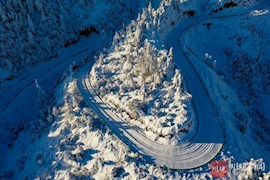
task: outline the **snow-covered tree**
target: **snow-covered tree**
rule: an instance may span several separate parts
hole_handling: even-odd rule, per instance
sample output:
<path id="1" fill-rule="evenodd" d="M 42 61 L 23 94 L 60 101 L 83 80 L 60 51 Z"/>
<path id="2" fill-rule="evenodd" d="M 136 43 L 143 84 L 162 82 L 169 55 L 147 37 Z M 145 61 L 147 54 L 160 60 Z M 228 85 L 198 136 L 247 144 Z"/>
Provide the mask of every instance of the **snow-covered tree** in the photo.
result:
<path id="1" fill-rule="evenodd" d="M 47 96 L 45 92 L 41 87 L 38 82 L 38 80 L 35 80 L 36 87 L 38 91 L 38 97 L 37 101 L 40 114 L 41 118 L 44 118 L 45 119 L 46 114 L 47 116 L 48 106 L 48 101 Z"/>
<path id="2" fill-rule="evenodd" d="M 136 14 L 137 10 L 134 3 L 130 3 L 130 0 L 126 1 L 117 0 L 113 1 L 102 0 L 100 1 L 90 0 L 92 1 L 76 0 L 67 1 L 59 0 L 55 1 L 45 0 L 4 0 L 0 2 L 0 54 L 1 59 L 0 68 L 10 71 L 14 73 L 22 69 L 27 66 L 36 64 L 47 60 L 52 57 L 56 56 L 56 49 L 64 46 L 68 46 L 71 42 L 76 42 L 80 37 L 80 31 L 81 31 L 89 27 L 89 18 L 92 16 L 91 11 L 100 3 L 110 3 L 106 5 L 110 8 L 105 8 L 103 14 L 96 20 L 93 19 L 90 23 L 91 27 L 94 26 L 97 32 L 106 31 L 104 34 L 111 36 L 111 33 L 118 29 Z M 11 62 L 12 66 L 9 65 Z"/>

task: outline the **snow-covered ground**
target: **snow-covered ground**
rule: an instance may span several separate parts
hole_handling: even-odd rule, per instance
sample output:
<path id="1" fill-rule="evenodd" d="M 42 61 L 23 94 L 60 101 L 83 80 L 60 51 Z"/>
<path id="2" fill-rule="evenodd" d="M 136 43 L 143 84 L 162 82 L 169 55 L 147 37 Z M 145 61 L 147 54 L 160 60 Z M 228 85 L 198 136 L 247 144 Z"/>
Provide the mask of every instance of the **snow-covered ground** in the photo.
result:
<path id="1" fill-rule="evenodd" d="M 30 137 L 23 140 L 20 138 L 14 144 L 13 152 L 11 150 L 5 160 L 5 166 L 1 167 L 0 178 L 5 178 L 20 179 L 27 178 L 32 179 L 36 178 L 43 179 L 49 178 L 58 179 L 66 179 L 87 178 L 91 177 L 97 179 L 112 179 L 115 177 L 130 177 L 137 178 L 149 176 L 153 174 L 160 177 L 164 176 L 161 169 L 153 166 L 150 166 L 138 160 L 138 155 L 129 151 L 121 141 L 111 134 L 105 126 L 101 124 L 98 118 L 85 104 L 77 88 L 76 81 L 72 73 L 57 87 L 55 96 L 56 102 L 47 118 L 53 123 L 49 129 L 45 128 L 40 132 L 29 132 Z M 140 162 L 139 166 L 136 162 Z M 39 137 L 33 137 L 34 135 Z"/>
<path id="2" fill-rule="evenodd" d="M 168 52 L 160 47 L 158 40 L 154 33 L 158 26 L 155 17 L 154 10 L 150 5 L 135 22 L 134 21 L 127 27 L 125 31 L 115 34 L 112 45 L 105 53 L 100 55 L 92 69 L 91 74 L 91 83 L 95 90 L 105 102 L 115 109 L 116 113 L 131 124 L 139 128 L 148 138 L 161 144 L 176 145 L 188 134 L 194 132 L 196 128 L 196 116 L 192 108 L 191 95 L 187 92 L 180 71 L 174 68 L 174 63 L 172 49 Z"/>
<path id="3" fill-rule="evenodd" d="M 268 9 L 258 10 L 253 11 L 248 14 L 240 16 L 218 19 L 210 19 L 192 27 L 183 35 L 180 41 L 183 46 L 185 51 L 189 54 L 192 61 L 202 68 L 215 73 L 219 80 L 228 85 L 237 93 L 233 96 L 228 96 L 224 95 L 224 101 L 234 101 L 235 110 L 231 113 L 238 119 L 237 123 L 239 128 L 242 132 L 251 131 L 256 134 L 264 142 L 270 142 L 269 134 L 270 118 L 267 113 L 269 108 L 267 105 L 270 93 L 269 89 L 270 87 L 270 62 L 268 56 L 270 52 L 267 46 L 270 42 L 270 35 L 268 30 L 270 14 Z M 269 143 L 263 144 L 268 148 Z M 239 102 L 235 101 L 239 98 Z"/>
<path id="4" fill-rule="evenodd" d="M 39 64 L 59 55 L 57 50 L 65 45 L 66 47 L 79 41 L 82 37 L 87 36 L 93 33 L 97 33 L 105 37 L 109 42 L 111 36 L 125 24 L 130 22 L 130 20 L 137 16 L 138 8 L 132 1 L 120 1 L 116 2 L 108 0 L 101 0 L 97 1 L 93 0 L 88 1 L 82 0 L 81 1 L 73 0 L 68 1 L 62 0 L 57 1 L 45 0 L 4 0 L 0 2 L 0 27 L 1 31 L 0 40 L 0 55 L 1 59 L 0 64 L 0 72 L 5 71 L 9 73 L 0 74 L 0 82 L 4 80 L 16 77 L 18 72 L 26 68 L 33 67 Z"/>
<path id="5" fill-rule="evenodd" d="M 160 46 L 159 38 L 163 39 L 179 20 L 187 17 L 192 9 L 198 9 L 198 6 L 204 7 L 212 6 L 213 4 L 201 3 L 179 3 L 172 1 L 167 3 L 163 2 L 157 10 L 153 9 L 151 4 L 145 9 L 141 15 L 121 32 L 115 34 L 111 47 L 100 55 L 90 74 L 93 86 L 95 90 L 101 97 L 106 102 L 125 120 L 139 128 L 149 139 L 160 142 L 162 144 L 170 144 L 174 145 L 178 144 L 186 133 L 193 132 L 196 127 L 196 116 L 191 103 L 191 96 L 185 90 L 185 86 L 181 74 L 178 70 L 174 71 L 172 59 L 172 49 L 169 53 L 163 50 Z M 248 5 L 239 1 L 232 5 L 228 2 L 224 2 L 220 4 L 215 4 L 218 7 L 225 7 L 219 11 L 235 7 L 239 8 Z M 194 10 L 194 14 L 201 13 Z M 181 11 L 185 9 L 190 11 Z M 212 13 L 210 8 L 208 11 Z M 249 2 L 251 4 L 255 2 Z"/>
<path id="6" fill-rule="evenodd" d="M 17 74 L 20 76 L 12 81 L 6 81 L 0 84 L 1 90 L 0 97 L 1 103 L 0 112 L 0 135 L 1 133 L 0 140 L 1 143 L 0 150 L 4 155 L 10 146 L 11 148 L 21 131 L 27 131 L 29 126 L 33 128 L 47 121 L 45 115 L 49 112 L 47 108 L 52 103 L 54 99 L 50 97 L 55 93 L 54 90 L 55 86 L 65 78 L 65 74 L 69 71 L 70 67 L 69 66 L 74 64 L 77 66 L 85 60 L 87 60 L 87 56 L 93 55 L 94 52 L 103 45 L 100 36 L 93 35 L 80 41 L 76 46 L 72 46 L 59 50 L 59 57 L 51 60 L 51 61 L 42 64 L 30 70 L 28 69 Z M 37 88 L 36 83 L 41 87 L 42 91 Z M 92 44 L 96 44 L 95 48 L 90 48 Z M 0 159 L 4 158 L 1 154 L 0 158 Z M 27 103 L 24 101 L 27 100 Z"/>
<path id="7" fill-rule="evenodd" d="M 49 127 L 37 130 L 24 131 L 14 144 L 14 146 L 5 158 L 5 166 L 0 168 L 0 179 L 22 179 L 26 178 L 31 179 L 154 179 L 211 179 L 208 164 L 202 168 L 186 171 L 180 171 L 170 170 L 149 164 L 141 160 L 139 155 L 130 151 L 125 145 L 102 124 L 100 120 L 84 102 L 77 88 L 77 80 L 74 78 L 76 71 L 67 74 L 67 78 L 56 88 L 55 95 L 55 105 L 51 109 L 51 114 L 48 115 L 48 119 L 52 123 Z M 236 169 L 232 169 L 229 177 L 233 178 L 256 177 L 251 171 L 261 160 L 252 160 L 247 162 L 245 167 L 240 170 Z M 224 156 L 224 159 L 231 160 L 231 158 Z M 270 175 L 264 174 L 266 180 Z"/>
<path id="8" fill-rule="evenodd" d="M 130 20 L 130 15 L 137 11 L 135 2 L 123 1 L 130 9 L 118 4 L 118 1 L 105 1 L 113 4 L 108 5 L 101 1 L 96 1 L 90 6 L 89 1 L 46 1 L 32 0 L 25 1 L 7 0 L 0 2 L 1 19 L 0 24 L 1 35 L 0 60 L 0 102 L 1 106 L 0 115 L 1 140 L 0 151 L 0 179 L 46 179 L 143 179 L 211 179 L 208 165 L 192 170 L 185 171 L 162 168 L 143 162 L 139 155 L 133 153 L 115 136 L 103 125 L 99 119 L 85 104 L 77 89 L 76 80 L 72 74 L 78 68 L 76 62 L 73 66 L 72 61 L 83 62 L 101 42 L 111 42 L 107 30 L 114 31 Z M 269 171 L 269 150 L 265 150 L 263 146 L 267 148 L 267 130 L 269 121 L 269 95 L 265 91 L 268 86 L 262 83 L 270 78 L 263 75 L 269 68 L 251 64 L 251 67 L 266 69 L 265 71 L 258 71 L 249 79 L 251 84 L 255 81 L 255 89 L 249 87 L 241 77 L 241 73 L 235 74 L 236 80 L 232 83 L 233 67 L 222 76 L 222 64 L 227 68 L 225 57 L 231 62 L 238 59 L 243 59 L 244 66 L 236 63 L 235 69 L 240 65 L 245 74 L 245 65 L 258 57 L 260 63 L 266 63 L 269 55 L 269 36 L 265 36 L 269 15 L 268 10 L 257 9 L 246 16 L 224 19 L 213 20 L 213 24 L 205 23 L 193 37 L 196 43 L 185 43 L 185 48 L 192 44 L 191 49 L 185 49 L 202 78 L 213 99 L 222 119 L 226 137 L 226 143 L 221 153 L 217 156 L 216 160 L 223 159 L 231 163 L 240 162 L 247 162 L 247 166 L 230 173 L 228 177 L 232 179 L 257 178 L 262 175 L 265 179 L 269 179 L 270 174 L 256 173 L 252 170 L 262 157 L 266 163 L 266 167 Z M 149 43 L 158 50 L 154 52 L 168 54 L 157 37 L 164 40 L 168 32 L 173 29 L 174 25 L 189 17 L 183 14 L 188 10 L 195 9 L 196 14 L 209 13 L 215 14 L 217 9 L 226 13 L 241 11 L 247 4 L 232 8 L 220 9 L 227 1 L 181 1 L 154 1 L 152 5 L 155 9 L 164 4 L 158 11 L 157 20 L 162 26 L 152 34 Z M 95 35 L 94 41 L 78 37 L 81 29 L 83 34 L 92 23 L 102 30 L 104 26 L 106 31 L 99 31 L 103 39 Z M 223 49 L 228 47 L 228 40 L 224 34 L 218 35 L 219 31 L 234 35 L 231 40 L 233 48 L 240 52 L 238 57 L 234 49 L 232 58 L 227 58 Z M 257 39 L 253 45 L 250 27 L 258 27 L 262 29 L 262 34 L 253 33 Z M 249 104 L 244 103 L 250 101 L 249 90 L 257 92 L 259 87 L 260 94 Z M 265 118 L 260 116 L 253 118 L 252 113 L 258 109 Z M 68 47 L 65 52 L 58 50 L 66 41 Z M 138 9 L 147 5 L 148 1 L 139 1 Z M 19 73 L 13 71 L 12 62 L 18 67 Z M 45 59 L 51 61 L 31 68 Z M 233 1 L 238 3 L 253 3 L 257 1 Z M 60 57 L 51 60 L 50 56 L 56 54 Z M 220 29 L 218 25 L 228 29 L 228 33 Z M 198 57 L 195 59 L 192 53 L 193 47 Z M 112 49 L 106 49 L 105 56 L 111 53 Z M 266 132 L 258 141 L 259 132 Z M 43 12 L 47 18 L 40 23 Z M 59 27 L 66 22 L 70 28 Z M 216 40 L 221 38 L 225 41 L 218 43 Z M 50 37 L 51 42 L 46 41 L 46 36 Z M 217 34 L 216 38 L 212 39 L 212 34 Z M 99 18 L 98 14 L 105 17 L 105 19 Z M 64 8 L 58 8 L 62 2 Z M 239 90 L 243 86 L 244 94 Z M 216 53 L 209 49 L 216 48 Z M 233 33 L 238 27 L 242 29 Z M 258 119 L 266 122 L 258 123 Z M 78 36 L 74 38 L 75 30 Z M 26 70 L 20 70 L 25 65 Z M 219 60 L 215 64 L 212 60 Z M 206 44 L 208 49 L 201 45 Z M 240 115 L 234 112 L 243 112 Z M 63 20 L 59 14 L 64 15 Z M 29 61 L 24 63 L 21 59 Z M 1 81 L 8 78 L 8 81 Z"/>
<path id="9" fill-rule="evenodd" d="M 160 142 L 161 144 L 176 145 L 180 142 L 185 135 L 196 128 L 196 116 L 193 112 L 190 99 L 192 97 L 186 92 L 182 77 L 178 70 L 175 70 L 173 59 L 172 50 L 168 52 L 164 50 L 160 50 L 152 43 L 147 38 L 141 46 L 139 36 L 146 36 L 141 27 L 142 22 L 137 24 L 133 23 L 133 29 L 126 34 L 122 35 L 123 41 L 121 40 L 119 34 L 115 35 L 114 40 L 120 42 L 113 46 L 111 52 L 108 52 L 108 55 L 101 54 L 91 71 L 91 83 L 96 91 L 104 101 L 108 103 L 120 116 L 131 124 L 138 127 L 149 139 Z M 144 16 L 146 12 L 141 15 Z"/>
<path id="10" fill-rule="evenodd" d="M 216 19 L 208 19 L 192 26 L 184 33 L 180 39 L 180 43 L 184 51 L 188 56 L 199 73 L 209 92 L 222 118 L 223 125 L 231 128 L 225 128 L 226 138 L 227 139 L 225 147 L 233 155 L 238 162 L 252 157 L 263 158 L 269 167 L 269 130 L 270 126 L 269 107 L 269 62 L 269 32 L 267 27 L 269 27 L 269 8 L 265 9 L 255 10 L 240 16 L 218 18 Z"/>

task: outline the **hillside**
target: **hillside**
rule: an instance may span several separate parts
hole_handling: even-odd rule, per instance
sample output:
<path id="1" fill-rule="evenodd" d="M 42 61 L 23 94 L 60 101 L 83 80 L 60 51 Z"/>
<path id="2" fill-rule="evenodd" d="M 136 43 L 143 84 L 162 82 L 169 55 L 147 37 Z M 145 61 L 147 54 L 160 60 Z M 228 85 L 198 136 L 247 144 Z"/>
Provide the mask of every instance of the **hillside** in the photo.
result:
<path id="1" fill-rule="evenodd" d="M 232 179 L 270 179 L 269 135 L 270 125 L 269 105 L 270 100 L 269 43 L 269 2 L 256 0 L 236 1 L 227 0 L 195 1 L 160 0 L 156 1 L 146 0 L 127 1 L 119 0 L 73 0 L 69 1 L 61 0 L 54 1 L 42 0 L 5 0 L 0 2 L 0 105 L 0 179 L 214 179 L 211 167 L 212 162 L 224 160 L 228 166 L 227 178 Z M 156 157 L 164 155 L 177 168 L 177 159 L 169 148 L 184 151 L 179 156 L 183 162 L 198 160 L 200 165 L 181 169 L 166 167 L 166 162 L 155 161 Z M 163 151 L 155 156 L 145 156 L 143 147 L 128 140 L 133 130 L 141 134 L 132 138 L 144 137 L 142 141 L 151 147 L 155 143 L 153 154 Z M 103 109 L 104 115 L 88 104 L 95 99 L 86 99 L 87 92 L 92 90 L 102 103 L 98 108 Z M 105 122 L 103 117 L 112 117 L 110 113 L 124 122 L 115 127 Z M 88 84 L 80 87 L 81 76 Z M 125 131 L 120 128 L 130 128 L 132 131 Z M 87 66 L 92 67 L 82 72 Z M 196 154 L 196 158 L 190 156 Z"/>

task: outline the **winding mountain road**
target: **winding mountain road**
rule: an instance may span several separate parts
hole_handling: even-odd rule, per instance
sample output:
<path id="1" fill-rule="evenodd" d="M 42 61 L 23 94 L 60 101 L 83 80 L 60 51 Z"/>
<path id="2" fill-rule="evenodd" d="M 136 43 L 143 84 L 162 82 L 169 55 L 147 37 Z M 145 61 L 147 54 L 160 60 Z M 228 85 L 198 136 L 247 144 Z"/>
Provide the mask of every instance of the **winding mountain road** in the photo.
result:
<path id="1" fill-rule="evenodd" d="M 192 139 L 177 146 L 168 146 L 162 145 L 148 139 L 134 128 L 116 115 L 102 100 L 94 91 L 91 85 L 89 72 L 94 62 L 90 62 L 83 67 L 78 73 L 78 86 L 82 96 L 86 102 L 97 114 L 105 125 L 109 127 L 131 150 L 139 153 L 147 162 L 154 163 L 160 166 L 166 166 L 173 169 L 189 169 L 199 167 L 211 161 L 219 152 L 222 149 L 225 138 L 221 125 L 218 121 L 218 114 L 203 83 L 199 75 L 188 58 L 183 52 L 180 45 L 179 38 L 182 33 L 190 28 L 193 24 L 198 23 L 204 20 L 208 20 L 220 18 L 227 18 L 231 16 L 237 16 L 248 13 L 253 10 L 266 6 L 266 3 L 262 3 L 251 8 L 240 11 L 236 14 L 230 15 L 222 13 L 218 13 L 211 15 L 206 15 L 190 17 L 176 25 L 174 29 L 169 34 L 165 41 L 167 48 L 173 47 L 174 58 L 177 66 L 181 71 L 184 77 L 185 82 L 189 92 L 193 96 L 192 100 L 197 113 L 198 127 L 196 134 Z"/>
<path id="2" fill-rule="evenodd" d="M 198 130 L 195 136 L 190 141 L 174 147 L 164 146 L 149 140 L 139 133 L 131 126 L 123 121 L 107 107 L 92 89 L 89 79 L 89 71 L 94 62 L 90 62 L 81 68 L 78 74 L 78 86 L 83 97 L 87 103 L 98 115 L 105 124 L 132 150 L 141 154 L 146 161 L 160 165 L 165 165 L 170 168 L 177 169 L 188 169 L 198 167 L 208 162 L 215 157 L 222 147 L 224 140 L 221 127 L 217 121 L 217 115 L 214 107 L 211 102 L 208 93 L 200 79 L 200 77 L 181 49 L 179 41 L 179 37 L 181 33 L 187 30 L 194 24 L 208 19 L 221 18 L 226 18 L 232 16 L 237 16 L 248 13 L 252 10 L 259 9 L 265 7 L 269 7 L 270 2 L 263 2 L 249 9 L 245 9 L 240 12 L 230 15 L 223 13 L 219 13 L 211 15 L 198 16 L 189 18 L 183 21 L 175 27 L 166 39 L 166 47 L 174 47 L 174 53 L 176 65 L 180 68 L 189 91 L 192 95 L 195 108 L 198 113 Z M 101 38 L 96 38 L 94 42 L 82 42 L 76 46 L 80 49 L 70 49 L 63 55 L 55 60 L 41 65 L 24 73 L 16 80 L 4 91 L 0 94 L 0 103 L 1 101 L 0 113 L 1 125 L 5 123 L 13 124 L 13 122 L 19 118 L 20 123 L 25 123 L 28 114 L 32 114 L 32 105 L 34 104 L 37 94 L 35 86 L 35 79 L 39 79 L 40 85 L 49 89 L 53 88 L 57 82 L 54 82 L 52 78 L 60 74 L 74 61 L 81 61 L 83 54 L 93 52 L 97 47 L 98 41 Z M 2 131 L 0 142 L 2 143 L 0 157 L 2 160 L 3 146 L 7 140 Z M 25 94 L 29 94 L 30 99 L 25 103 Z M 24 99 L 23 104 L 17 103 Z M 21 117 L 26 114 L 24 118 Z"/>

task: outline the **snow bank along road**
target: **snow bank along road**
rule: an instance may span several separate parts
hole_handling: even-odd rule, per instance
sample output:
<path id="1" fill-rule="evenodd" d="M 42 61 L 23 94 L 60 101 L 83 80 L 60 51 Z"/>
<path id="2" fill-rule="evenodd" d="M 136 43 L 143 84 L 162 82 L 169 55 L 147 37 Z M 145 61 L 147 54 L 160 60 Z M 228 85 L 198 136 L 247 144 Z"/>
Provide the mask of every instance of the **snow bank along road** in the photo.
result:
<path id="1" fill-rule="evenodd" d="M 192 17 L 185 20 L 178 24 L 169 34 L 166 40 L 167 47 L 173 47 L 176 64 L 181 70 L 185 80 L 189 93 L 191 93 L 193 101 L 198 118 L 198 128 L 194 137 L 187 142 L 184 142 L 177 146 L 168 146 L 162 145 L 148 139 L 133 127 L 125 122 L 114 113 L 101 99 L 94 91 L 90 83 L 89 72 L 94 62 L 90 62 L 83 67 L 78 73 L 78 87 L 85 101 L 97 114 L 101 118 L 102 122 L 110 128 L 131 150 L 139 153 L 147 161 L 161 166 L 165 165 L 169 168 L 176 169 L 189 169 L 201 166 L 207 163 L 217 155 L 222 148 L 225 137 L 224 136 L 221 126 L 218 121 L 218 114 L 214 107 L 206 89 L 203 84 L 198 74 L 187 57 L 183 52 L 180 46 L 179 39 L 180 35 L 194 24 L 206 19 L 226 18 L 232 16 L 238 16 L 250 12 L 251 10 L 266 6 L 266 3 L 262 3 L 249 9 L 239 10 L 237 14 L 230 15 L 219 13 L 212 15 L 205 15 Z"/>

